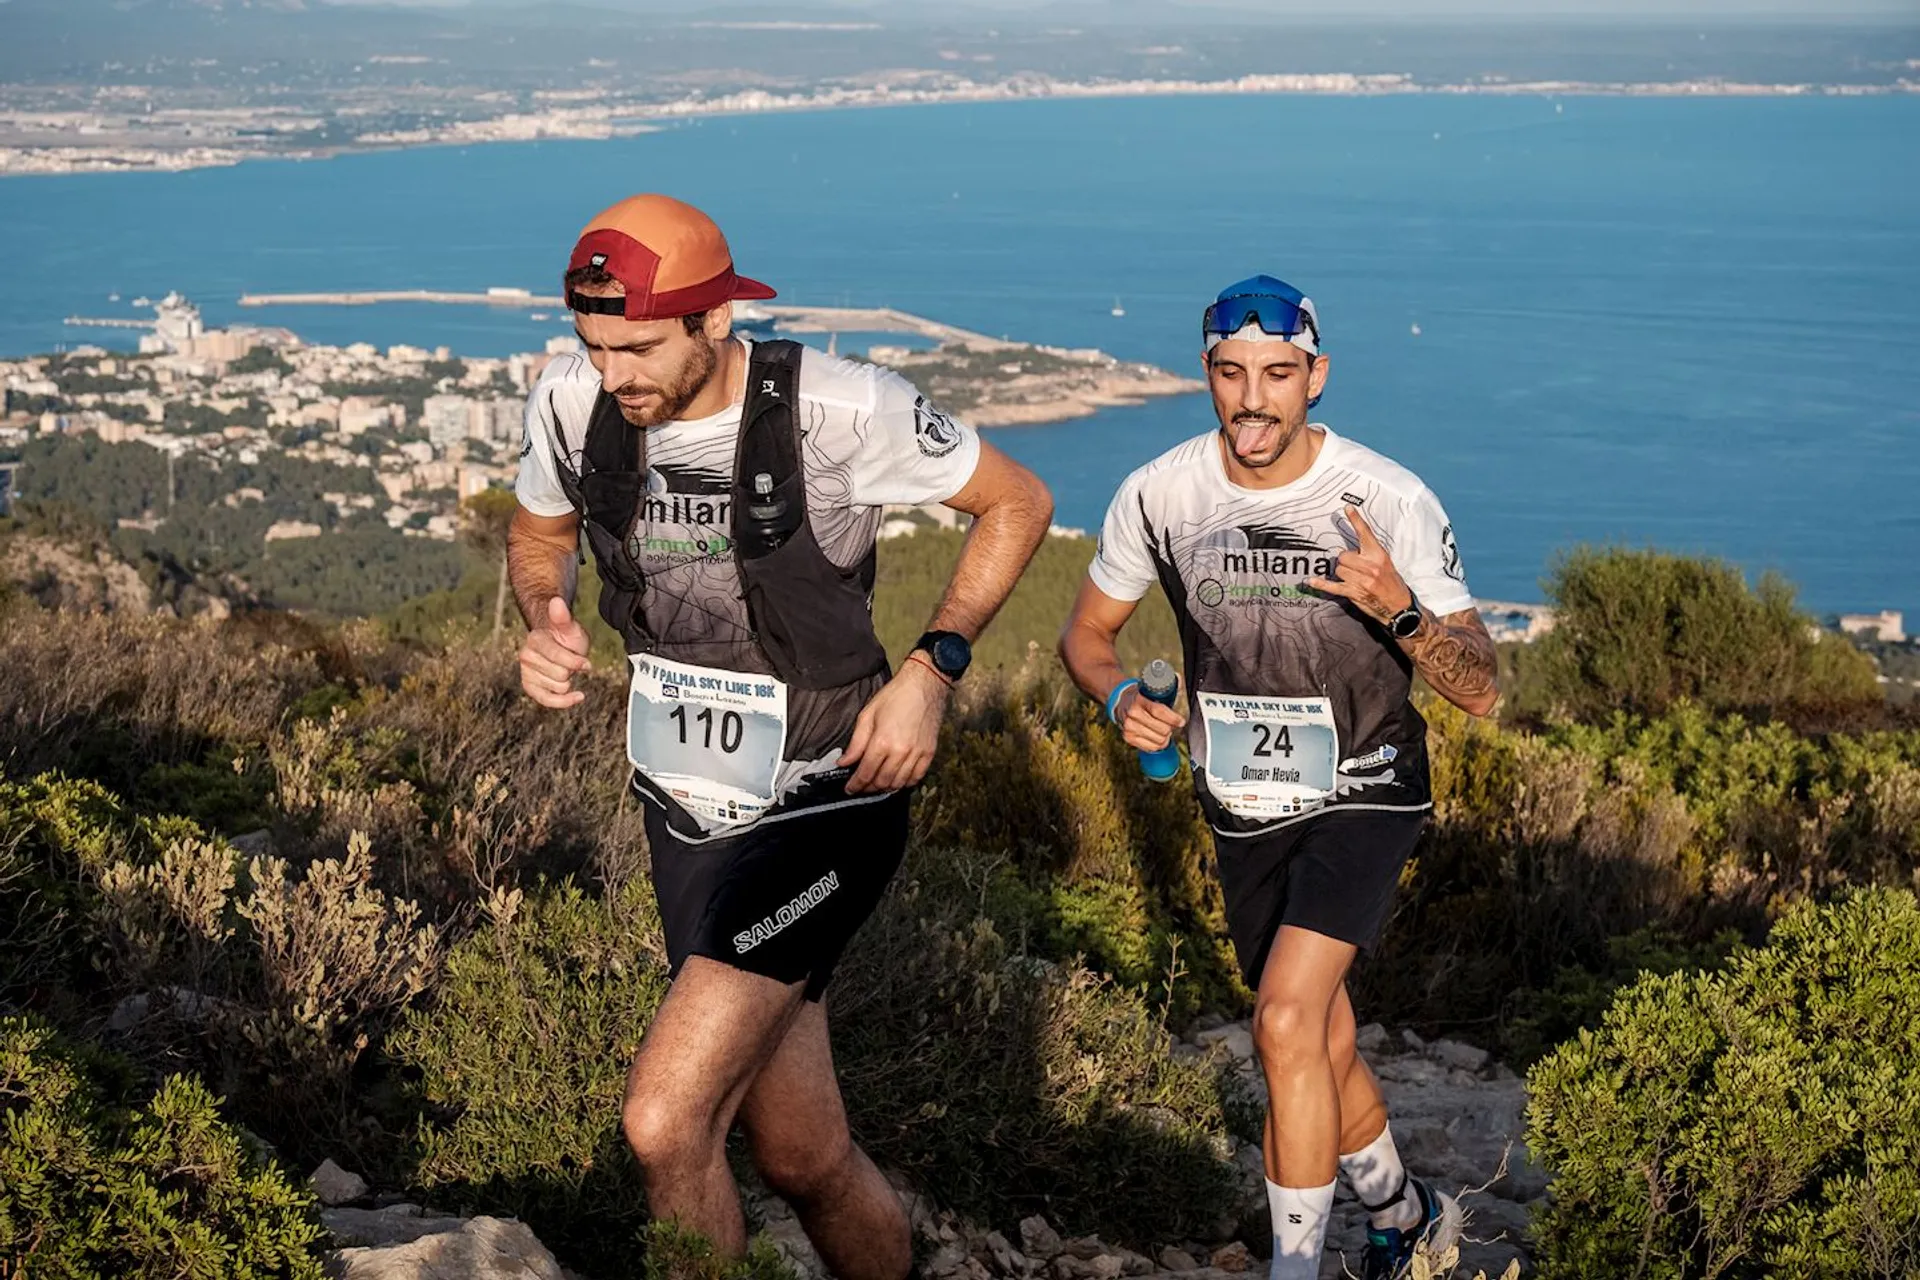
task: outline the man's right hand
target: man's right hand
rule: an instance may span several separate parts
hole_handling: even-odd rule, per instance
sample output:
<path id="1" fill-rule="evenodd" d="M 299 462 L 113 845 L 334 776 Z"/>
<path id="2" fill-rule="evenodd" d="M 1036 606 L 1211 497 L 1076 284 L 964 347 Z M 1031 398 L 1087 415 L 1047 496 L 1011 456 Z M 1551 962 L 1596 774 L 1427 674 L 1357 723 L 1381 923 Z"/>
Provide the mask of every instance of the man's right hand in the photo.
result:
<path id="1" fill-rule="evenodd" d="M 584 700 L 584 692 L 571 688 L 574 674 L 592 669 L 587 657 L 591 642 L 584 628 L 572 617 L 568 604 L 558 595 L 548 601 L 546 624 L 531 631 L 518 654 L 524 692 L 539 705 L 555 709 L 570 708 Z"/>
<path id="2" fill-rule="evenodd" d="M 1187 718 L 1183 712 L 1146 698 L 1137 685 L 1123 693 L 1117 711 L 1125 742 L 1139 750 L 1151 752 L 1163 749 L 1169 745 L 1174 735 L 1185 726 Z"/>

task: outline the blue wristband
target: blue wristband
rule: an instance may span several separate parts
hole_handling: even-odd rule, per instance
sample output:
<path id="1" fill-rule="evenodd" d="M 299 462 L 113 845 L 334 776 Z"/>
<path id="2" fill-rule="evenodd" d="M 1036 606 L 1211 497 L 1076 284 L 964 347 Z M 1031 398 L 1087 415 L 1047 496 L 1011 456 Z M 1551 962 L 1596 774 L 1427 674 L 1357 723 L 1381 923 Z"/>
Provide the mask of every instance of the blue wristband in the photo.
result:
<path id="1" fill-rule="evenodd" d="M 1138 686 L 1141 682 L 1136 678 L 1128 678 L 1119 683 L 1108 695 L 1106 703 L 1106 715 L 1110 722 L 1116 725 L 1120 723 L 1116 717 L 1116 709 L 1121 696 L 1128 688 Z"/>

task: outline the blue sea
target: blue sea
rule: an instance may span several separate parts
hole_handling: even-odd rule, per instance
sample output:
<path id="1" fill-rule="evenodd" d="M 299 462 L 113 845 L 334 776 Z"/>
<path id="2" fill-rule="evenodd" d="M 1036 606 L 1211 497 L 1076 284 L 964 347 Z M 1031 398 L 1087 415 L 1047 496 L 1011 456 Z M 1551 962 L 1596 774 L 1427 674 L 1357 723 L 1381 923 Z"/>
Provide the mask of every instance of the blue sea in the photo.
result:
<path id="1" fill-rule="evenodd" d="M 449 305 L 240 311 L 239 293 L 518 285 L 552 293 L 572 235 L 592 211 L 634 190 L 666 190 L 703 205 L 727 228 L 741 269 L 775 284 L 791 302 L 896 306 L 979 330 L 1198 370 L 1198 312 L 1223 283 L 1263 270 L 1294 281 L 1317 300 L 1334 369 L 1320 419 L 1417 470 L 1450 509 L 1472 585 L 1482 597 L 1533 600 L 1556 552 L 1585 541 L 1710 553 L 1792 578 L 1813 611 L 1920 607 L 1920 98 L 1232 97 L 955 105 L 709 119 L 630 139 L 429 149 L 193 172 L 15 179 L 0 183 L 0 352 L 22 354 L 114 335 L 63 327 L 66 314 L 129 314 L 132 297 L 184 291 L 211 320 L 284 324 L 312 341 L 441 344 L 474 356 L 537 348 L 563 321 Z M 1061 523 L 1093 528 L 1125 472 L 1213 420 L 1199 395 L 991 436 L 1055 487 Z"/>

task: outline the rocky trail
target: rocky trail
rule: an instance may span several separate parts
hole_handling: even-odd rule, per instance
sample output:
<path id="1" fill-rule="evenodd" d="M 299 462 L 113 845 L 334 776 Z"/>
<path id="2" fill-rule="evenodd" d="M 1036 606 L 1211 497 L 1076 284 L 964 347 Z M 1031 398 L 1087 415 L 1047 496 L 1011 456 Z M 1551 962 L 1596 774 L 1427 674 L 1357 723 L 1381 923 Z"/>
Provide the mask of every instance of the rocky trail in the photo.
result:
<path id="1" fill-rule="evenodd" d="M 1424 1041 L 1407 1031 L 1396 1037 L 1375 1023 L 1360 1030 L 1360 1046 L 1387 1093 L 1397 1144 L 1409 1168 L 1461 1200 L 1469 1219 L 1454 1275 L 1500 1277 L 1513 1264 L 1528 1265 L 1523 1235 L 1532 1209 L 1546 1192 L 1547 1176 L 1529 1160 L 1523 1141 L 1525 1097 L 1523 1081 L 1479 1048 L 1453 1040 Z M 1232 1154 L 1242 1172 L 1240 1204 L 1223 1205 L 1216 1239 L 1165 1242 L 1141 1253 L 1088 1236 L 1068 1237 L 1040 1215 L 1020 1222 L 1016 1238 L 961 1218 L 901 1184 L 925 1280 L 1118 1280 L 1122 1277 L 1179 1277 L 1183 1280 L 1255 1280 L 1266 1272 L 1265 1258 L 1242 1241 L 1264 1236 L 1267 1208 L 1258 1145 L 1244 1144 Z M 348 1280 L 585 1280 L 562 1267 L 526 1225 L 510 1219 L 453 1216 L 374 1194 L 364 1181 L 327 1162 L 312 1177 L 335 1248 L 329 1256 L 329 1274 Z M 825 1280 L 826 1274 L 790 1209 L 775 1196 L 748 1192 L 748 1211 L 783 1257 L 808 1280 Z M 1203 1023 L 1175 1046 L 1178 1055 L 1223 1055 L 1257 1092 L 1262 1090 L 1248 1022 Z M 1366 1216 L 1342 1191 L 1330 1236 L 1321 1280 L 1359 1274 Z"/>

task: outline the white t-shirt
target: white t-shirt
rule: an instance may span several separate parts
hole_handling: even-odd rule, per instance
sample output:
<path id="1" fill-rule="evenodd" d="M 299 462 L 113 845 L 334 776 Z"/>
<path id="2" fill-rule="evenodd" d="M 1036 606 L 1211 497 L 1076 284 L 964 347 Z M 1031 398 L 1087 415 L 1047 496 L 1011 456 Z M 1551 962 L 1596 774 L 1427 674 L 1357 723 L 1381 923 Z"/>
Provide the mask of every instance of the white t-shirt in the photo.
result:
<path id="1" fill-rule="evenodd" d="M 971 478 L 980 454 L 976 431 L 930 407 L 914 386 L 892 370 L 837 358 L 809 349 L 803 355 L 798 391 L 803 405 L 809 507 L 818 533 L 823 514 L 847 512 L 846 526 L 877 520 L 880 505 L 942 502 L 958 493 Z M 585 354 L 567 353 L 550 362 L 530 395 L 524 417 L 525 435 L 516 491 L 520 504 L 538 516 L 564 516 L 573 510 L 555 472 L 553 455 L 556 427 L 565 433 L 567 453 L 579 453 L 602 381 Z M 710 417 L 665 423 L 649 429 L 647 446 L 651 492 L 712 497 L 730 494 L 735 445 L 743 404 L 737 403 Z M 691 531 L 704 523 L 725 532 L 726 521 L 667 520 Z M 822 538 L 823 549 L 843 567 L 859 557 L 834 555 L 835 539 Z M 693 508 L 667 516 L 702 513 Z"/>
<path id="2" fill-rule="evenodd" d="M 1379 762 L 1365 777 L 1345 775 L 1330 805 L 1416 810 L 1430 804 L 1422 721 L 1409 702 L 1410 663 L 1392 640 L 1348 601 L 1305 588 L 1310 577 L 1338 577 L 1333 561 L 1359 544 L 1344 509 L 1356 506 L 1421 604 L 1438 617 L 1474 607 L 1448 517 L 1435 496 L 1414 473 L 1376 452 L 1314 423 L 1325 439 L 1308 472 L 1284 487 L 1255 490 L 1236 485 L 1227 476 L 1216 430 L 1187 440 L 1128 476 L 1109 508 L 1088 577 L 1102 592 L 1119 601 L 1139 600 L 1156 581 L 1167 585 L 1189 655 L 1187 687 L 1224 694 L 1328 698 L 1345 761 Z M 1205 764 L 1205 735 L 1198 715 L 1189 720 L 1189 744 L 1197 766 Z"/>
<path id="3" fill-rule="evenodd" d="M 818 544 L 833 564 L 850 570 L 873 552 L 883 504 L 943 503 L 967 486 L 977 465 L 981 443 L 975 431 L 931 407 L 912 385 L 893 371 L 804 350 L 798 380 L 808 521 Z M 645 575 L 641 607 L 664 658 L 734 671 L 769 673 L 771 669 L 754 639 L 730 539 L 734 468 L 742 402 L 709 417 L 664 423 L 646 430 L 647 484 L 627 546 Z M 529 397 L 516 494 L 521 505 L 536 515 L 559 517 L 574 511 L 556 472 L 556 445 L 577 472 L 602 380 L 584 354 L 569 353 L 551 361 Z M 878 678 L 844 690 L 791 689 L 778 803 L 769 818 L 837 800 L 836 787 L 844 778 L 835 765 L 859 707 L 882 681 Z"/>

